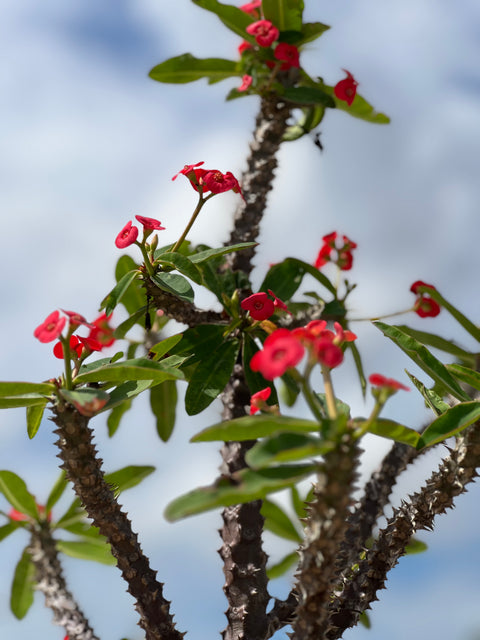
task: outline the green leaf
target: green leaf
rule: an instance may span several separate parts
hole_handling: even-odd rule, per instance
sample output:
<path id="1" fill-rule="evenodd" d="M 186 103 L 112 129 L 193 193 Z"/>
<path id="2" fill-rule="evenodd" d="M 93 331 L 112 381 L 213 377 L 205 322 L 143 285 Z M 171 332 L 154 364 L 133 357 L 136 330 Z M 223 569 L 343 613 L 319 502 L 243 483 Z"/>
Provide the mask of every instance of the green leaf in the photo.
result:
<path id="1" fill-rule="evenodd" d="M 25 549 L 16 567 L 11 590 L 10 603 L 10 607 L 12 612 L 17 619 L 23 619 L 33 603 L 34 597 L 35 575 L 35 567 L 31 559 L 29 552 Z"/>
<path id="2" fill-rule="evenodd" d="M 420 437 L 420 434 L 412 429 L 392 420 L 378 418 L 369 425 L 368 432 L 373 434 L 415 447 L 416 447 Z M 360 427 L 366 422 L 358 418 L 355 422 L 355 426 Z"/>
<path id="3" fill-rule="evenodd" d="M 12 521 L 8 523 L 7 524 L 0 527 L 0 542 L 10 535 L 11 533 L 19 528 L 23 528 L 19 522 L 15 521 Z"/>
<path id="4" fill-rule="evenodd" d="M 163 361 L 157 362 L 144 358 L 135 358 L 132 359 L 105 365 L 84 373 L 80 373 L 73 381 L 74 385 L 87 382 L 122 382 L 126 380 L 130 382 L 136 380 L 153 380 L 160 382 L 169 379 L 182 379 L 183 375 L 178 369 L 170 366 Z"/>
<path id="5" fill-rule="evenodd" d="M 362 96 L 357 93 L 353 102 L 350 106 L 346 102 L 335 97 L 333 93 L 333 87 L 331 87 L 331 94 L 334 99 L 335 103 L 337 109 L 342 110 L 348 113 L 352 116 L 375 124 L 386 124 L 390 123 L 390 118 L 383 113 L 376 111 L 372 105 L 365 100 Z M 325 85 L 326 92 L 328 89 Z"/>
<path id="6" fill-rule="evenodd" d="M 247 416 L 228 421 L 218 423 L 201 431 L 191 438 L 191 442 L 232 441 L 238 441 L 253 440 L 286 431 L 299 433 L 318 432 L 321 426 L 316 422 L 309 420 L 285 416 L 275 416 L 268 414 L 253 416 Z"/>
<path id="7" fill-rule="evenodd" d="M 304 6 L 303 0 L 263 0 L 262 5 L 262 9 L 265 19 L 269 20 L 278 28 L 280 32 L 289 31 L 302 31 L 302 18 Z"/>
<path id="8" fill-rule="evenodd" d="M 45 508 L 45 512 L 48 514 L 63 494 L 68 484 L 68 480 L 67 479 L 64 471 L 61 471 L 59 476 L 53 487 L 50 492 L 46 502 Z"/>
<path id="9" fill-rule="evenodd" d="M 261 514 L 265 519 L 265 528 L 278 536 L 295 542 L 299 543 L 303 540 L 297 529 L 287 514 L 275 503 L 267 499 L 262 501 Z"/>
<path id="10" fill-rule="evenodd" d="M 319 125 L 323 118 L 325 113 L 325 107 L 323 106 L 313 105 L 315 106 L 304 107 L 302 110 L 303 114 L 301 118 L 293 125 L 288 126 L 283 138 L 284 141 L 288 141 L 295 140 L 301 137 L 305 134 L 311 131 Z"/>
<path id="11" fill-rule="evenodd" d="M 202 361 L 210 355 L 223 340 L 223 334 L 225 330 L 225 326 L 217 325 L 201 325 L 184 331 L 181 341 L 175 346 L 170 349 L 171 354 L 189 356 L 188 361 L 189 366 Z"/>
<path id="12" fill-rule="evenodd" d="M 117 339 L 123 339 L 128 332 L 135 324 L 140 324 L 144 329 L 145 323 L 145 319 L 147 312 L 147 305 L 143 305 L 134 313 L 128 317 L 128 318 L 115 328 L 114 333 L 114 337 Z"/>
<path id="13" fill-rule="evenodd" d="M 456 398 L 460 400 L 470 400 L 469 396 L 464 392 L 444 365 L 422 344 L 415 339 L 404 332 L 397 326 L 390 326 L 382 322 L 376 322 L 372 323 L 378 328 L 410 357 L 418 366 Z"/>
<path id="14" fill-rule="evenodd" d="M 282 98 L 289 102 L 295 103 L 297 105 L 319 105 L 326 107 L 335 108 L 335 102 L 331 96 L 320 88 L 298 86 L 300 87 L 287 87 L 282 94 Z"/>
<path id="15" fill-rule="evenodd" d="M 255 242 L 245 242 L 223 247 L 204 250 L 197 253 L 191 254 L 189 257 L 192 263 L 199 264 L 218 257 L 231 253 L 245 249 L 257 246 L 259 244 Z"/>
<path id="16" fill-rule="evenodd" d="M 291 499 L 292 505 L 299 519 L 306 517 L 307 513 L 306 509 L 308 496 L 304 499 L 301 498 L 298 490 L 296 486 L 292 486 L 290 490 L 291 495 Z"/>
<path id="17" fill-rule="evenodd" d="M 355 365 L 359 379 L 362 391 L 363 398 L 365 398 L 367 386 L 367 382 L 365 376 L 362 362 L 360 354 L 355 342 L 349 342 L 348 345 L 352 353 Z"/>
<path id="18" fill-rule="evenodd" d="M 188 53 L 167 60 L 155 66 L 149 73 L 150 78 L 158 82 L 179 84 L 193 82 L 203 78 L 208 78 L 210 83 L 231 77 L 241 75 L 241 71 L 239 63 L 230 60 L 218 58 L 199 59 Z"/>
<path id="19" fill-rule="evenodd" d="M 321 36 L 324 32 L 330 29 L 330 26 L 324 24 L 319 22 L 313 23 L 303 23 L 301 30 L 301 36 L 298 41 L 293 43 L 298 46 L 314 40 Z"/>
<path id="20" fill-rule="evenodd" d="M 107 420 L 108 435 L 111 437 L 115 434 L 120 424 L 121 419 L 126 412 L 131 408 L 132 403 L 131 399 L 122 401 L 120 404 L 116 404 L 111 410 Z M 111 406 L 112 400 L 112 394 L 111 394 L 109 403 Z M 116 392 L 119 388 L 117 386 Z"/>
<path id="21" fill-rule="evenodd" d="M 429 287 L 419 287 L 419 293 L 426 293 L 451 314 L 463 327 L 473 337 L 480 343 L 480 328 L 473 323 L 461 312 L 444 298 L 436 289 L 432 289 Z"/>
<path id="22" fill-rule="evenodd" d="M 246 27 L 255 20 L 250 16 L 236 7 L 231 5 L 226 5 L 215 0 L 193 0 L 194 4 L 204 9 L 212 12 L 216 14 L 226 27 L 244 39 L 250 41 L 253 45 L 255 41 L 253 37 L 246 33 Z"/>
<path id="23" fill-rule="evenodd" d="M 176 296 L 182 300 L 191 303 L 194 301 L 194 292 L 188 280 L 179 274 L 162 272 L 158 272 L 150 279 L 161 289 Z"/>
<path id="24" fill-rule="evenodd" d="M 244 334 L 243 345 L 242 344 L 243 355 L 242 360 L 245 364 L 244 371 L 246 381 L 251 395 L 269 386 L 271 390 L 271 394 L 268 400 L 268 405 L 273 405 L 278 404 L 278 396 L 273 382 L 266 381 L 264 377 L 258 372 L 254 371 L 250 368 L 249 364 L 254 354 L 259 350 L 252 337 L 248 334 Z"/>
<path id="25" fill-rule="evenodd" d="M 333 443 L 320 440 L 317 436 L 313 436 L 308 434 L 284 432 L 276 435 L 271 436 L 255 444 L 246 454 L 246 460 L 250 467 L 257 469 L 264 468 L 278 463 L 287 462 L 295 462 L 306 458 L 311 459 L 324 454 L 332 450 L 335 446 Z"/>
<path id="26" fill-rule="evenodd" d="M 229 380 L 238 355 L 240 344 L 238 340 L 228 340 L 217 344 L 216 349 L 199 362 L 190 380 L 185 396 L 185 407 L 188 415 L 196 415 L 205 409 L 222 392 Z"/>
<path id="27" fill-rule="evenodd" d="M 30 439 L 32 439 L 37 433 L 41 423 L 45 408 L 47 403 L 32 405 L 27 407 L 26 412 L 27 432 Z"/>
<path id="28" fill-rule="evenodd" d="M 459 380 L 475 389 L 480 390 L 480 373 L 472 369 L 456 364 L 447 365 L 446 366 L 449 372 Z"/>
<path id="29" fill-rule="evenodd" d="M 271 267 L 258 291 L 266 291 L 270 288 L 281 299 L 285 301 L 289 300 L 297 290 L 301 283 L 305 274 L 309 273 L 329 291 L 336 296 L 336 291 L 334 287 L 327 277 L 311 265 L 295 258 L 287 258 L 281 263 L 276 264 Z"/>
<path id="30" fill-rule="evenodd" d="M 215 485 L 196 489 L 172 501 L 166 508 L 165 515 L 168 521 L 173 521 L 219 507 L 223 507 L 265 498 L 268 494 L 279 491 L 292 485 L 316 471 L 316 465 L 291 465 L 266 469 L 259 471 L 244 469 L 234 474 L 233 480 L 226 478 L 219 478 Z"/>
<path id="31" fill-rule="evenodd" d="M 433 421 L 421 435 L 418 440 L 417 449 L 422 449 L 440 442 L 458 433 L 475 422 L 480 419 L 480 402 L 474 401 L 459 404 L 450 408 L 444 413 Z"/>
<path id="32" fill-rule="evenodd" d="M 117 305 L 122 299 L 131 284 L 140 273 L 137 269 L 135 269 L 126 273 L 106 297 L 102 301 L 100 305 L 100 310 L 104 309 L 107 316 L 111 314 Z"/>
<path id="33" fill-rule="evenodd" d="M 150 406 L 156 418 L 156 426 L 157 432 L 162 441 L 166 442 L 169 440 L 174 428 L 176 415 L 177 393 L 176 381 L 172 380 L 168 380 L 150 389 Z"/>
<path id="34" fill-rule="evenodd" d="M 132 281 L 123 295 L 121 300 L 123 305 L 129 314 L 131 315 L 145 305 L 146 298 L 142 280 L 139 278 Z M 125 275 L 133 270 L 139 271 L 139 266 L 128 253 L 121 256 L 117 262 L 115 270 L 115 278 L 118 283 Z"/>
<path id="35" fill-rule="evenodd" d="M 60 393 L 64 399 L 71 404 L 83 415 L 90 417 L 92 417 L 102 410 L 103 410 L 110 397 L 109 394 L 101 389 L 91 388 L 83 388 L 76 390 L 60 389 Z"/>
<path id="36" fill-rule="evenodd" d="M 6 397 L 0 398 L 0 409 L 25 407 L 36 406 L 36 405 L 44 407 L 45 405 L 45 397 L 35 394 L 26 394 L 12 397 Z"/>
<path id="37" fill-rule="evenodd" d="M 202 280 L 201 274 L 199 270 L 188 257 L 176 252 L 164 252 L 157 255 L 155 253 L 155 259 L 156 261 L 165 265 L 173 267 L 198 284 L 201 284 Z"/>
<path id="38" fill-rule="evenodd" d="M 459 346 L 452 340 L 447 340 L 441 337 L 431 333 L 414 329 L 405 325 L 398 325 L 398 328 L 418 341 L 425 345 L 430 346 L 455 356 L 463 360 L 474 364 L 474 354 L 470 353 Z"/>
<path id="39" fill-rule="evenodd" d="M 121 414 L 117 412 L 111 419 L 111 431 L 110 435 L 113 435 L 118 427 L 118 422 L 126 411 L 130 408 L 132 399 L 152 386 L 157 383 L 152 380 L 132 380 L 119 385 L 112 391 L 110 393 L 110 399 L 103 409 L 106 410 L 110 410 L 124 405 L 128 405 Z"/>
<path id="40" fill-rule="evenodd" d="M 150 475 L 155 471 L 155 467 L 151 466 L 138 466 L 130 465 L 111 473 L 105 474 L 105 481 L 109 484 L 114 486 L 117 493 L 121 492 L 138 485 L 141 481 Z"/>
<path id="41" fill-rule="evenodd" d="M 443 401 L 443 400 L 433 389 L 429 389 L 419 380 L 412 374 L 405 370 L 407 374 L 412 382 L 422 395 L 425 401 L 426 405 L 432 409 L 436 415 L 440 415 L 450 408 L 450 405 Z"/>
<path id="42" fill-rule="evenodd" d="M 415 538 L 411 538 L 409 542 L 405 548 L 405 554 L 410 555 L 421 553 L 427 550 L 428 548 L 427 544 Z"/>
<path id="43" fill-rule="evenodd" d="M 290 569 L 298 564 L 299 557 L 296 551 L 286 555 L 281 561 L 273 565 L 269 565 L 267 568 L 267 575 L 269 579 L 274 579 L 280 577 L 286 573 Z"/>
<path id="44" fill-rule="evenodd" d="M 34 496 L 29 492 L 25 483 L 18 475 L 10 471 L 4 470 L 0 472 L 0 490 L 11 505 L 18 511 L 29 516 L 35 520 L 38 519 L 39 516 Z"/>
<path id="45" fill-rule="evenodd" d="M 116 565 L 116 559 L 112 556 L 109 544 L 104 541 L 100 544 L 96 542 L 86 541 L 72 541 L 56 540 L 56 546 L 59 551 L 71 557 L 80 559 L 93 561 L 108 565 Z"/>
<path id="46" fill-rule="evenodd" d="M 11 398 L 15 396 L 42 396 L 44 395 L 49 396 L 55 393 L 55 385 L 48 383 L 18 382 L 0 382 L 0 398 Z M 44 402 L 46 398 L 42 398 Z"/>
<path id="47" fill-rule="evenodd" d="M 85 511 L 82 507 L 78 498 L 75 498 L 70 505 L 67 510 L 57 521 L 54 528 L 63 528 L 68 530 L 70 527 L 80 522 L 84 521 L 87 516 Z"/>
<path id="48" fill-rule="evenodd" d="M 368 614 L 364 611 L 360 613 L 359 620 L 360 624 L 366 628 L 369 629 L 371 628 L 371 622 Z"/>
<path id="49" fill-rule="evenodd" d="M 160 360 L 163 356 L 172 350 L 183 338 L 183 334 L 179 333 L 169 337 L 157 343 L 149 349 L 149 353 L 154 354 L 153 360 L 156 361 Z"/>

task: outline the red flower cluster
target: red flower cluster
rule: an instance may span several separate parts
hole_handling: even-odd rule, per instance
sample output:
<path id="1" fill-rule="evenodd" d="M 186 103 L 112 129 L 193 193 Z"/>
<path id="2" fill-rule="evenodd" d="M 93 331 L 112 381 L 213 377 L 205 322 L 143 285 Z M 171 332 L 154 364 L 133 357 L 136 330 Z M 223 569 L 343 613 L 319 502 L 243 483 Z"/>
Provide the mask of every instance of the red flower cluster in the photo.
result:
<path id="1" fill-rule="evenodd" d="M 134 243 L 137 239 L 139 231 L 137 227 L 132 225 L 132 221 L 129 221 L 117 236 L 115 240 L 115 245 L 119 248 L 125 248 Z M 160 221 L 156 219 L 137 215 L 135 217 L 143 226 L 145 230 L 165 230 L 165 227 L 162 227 Z"/>
<path id="2" fill-rule="evenodd" d="M 250 315 L 254 320 L 261 321 L 268 319 L 277 309 L 288 311 L 287 305 L 281 300 L 269 289 L 268 294 L 273 298 L 273 300 L 264 292 L 253 294 L 245 299 L 241 303 L 241 308 L 246 311 L 249 311 Z"/>
<path id="3" fill-rule="evenodd" d="M 334 93 L 337 98 L 341 100 L 346 102 L 350 106 L 353 102 L 355 98 L 358 83 L 350 72 L 344 69 L 343 70 L 347 75 L 347 77 L 336 84 L 334 88 Z"/>
<path id="4" fill-rule="evenodd" d="M 254 36 L 258 45 L 262 47 L 270 47 L 273 42 L 277 40 L 279 36 L 279 29 L 273 25 L 273 23 L 268 20 L 260 20 L 247 26 L 246 30 L 248 34 Z"/>
<path id="5" fill-rule="evenodd" d="M 401 390 L 410 391 L 409 387 L 406 386 L 392 378 L 388 378 L 380 374 L 377 373 L 370 375 L 369 380 L 370 384 L 393 391 Z"/>
<path id="6" fill-rule="evenodd" d="M 291 367 L 296 366 L 302 358 L 307 347 L 311 358 L 315 359 L 321 364 L 331 369 L 340 365 L 344 358 L 342 347 L 345 342 L 356 340 L 356 335 L 348 330 L 344 330 L 339 323 L 334 323 L 335 333 L 327 329 L 327 321 L 317 320 L 309 323 L 304 327 L 292 330 L 282 328 L 275 331 L 265 340 L 262 351 L 258 351 L 251 359 L 250 366 L 253 371 L 259 371 L 268 381 L 281 376 Z"/>
<path id="7" fill-rule="evenodd" d="M 337 239 L 339 236 L 337 232 L 332 232 L 332 233 L 325 235 L 322 239 L 324 243 L 319 252 L 314 265 L 318 270 L 328 262 L 333 262 L 342 270 L 349 270 L 352 268 L 353 260 L 353 256 L 352 251 L 357 248 L 357 244 L 344 235 L 342 236 L 343 244 L 337 247 Z M 331 254 L 335 252 L 333 256 Z"/>
<path id="8" fill-rule="evenodd" d="M 205 163 L 203 161 L 192 165 L 186 165 L 171 179 L 174 180 L 181 174 L 186 176 L 195 190 L 199 192 L 199 187 L 202 187 L 202 193 L 210 192 L 214 194 L 222 193 L 230 190 L 243 196 L 239 182 L 231 172 L 227 172 L 224 174 L 218 170 L 197 169 Z"/>
<path id="9" fill-rule="evenodd" d="M 435 317 L 439 315 L 441 308 L 439 304 L 429 296 L 424 293 L 419 293 L 419 287 L 427 287 L 430 289 L 435 290 L 435 286 L 419 281 L 415 281 L 409 289 L 417 296 L 413 309 L 421 318 L 430 317 Z"/>
<path id="10" fill-rule="evenodd" d="M 266 402 L 271 394 L 271 387 L 267 387 L 255 393 L 251 396 L 250 415 L 253 415 L 264 408 Z"/>
<path id="11" fill-rule="evenodd" d="M 70 348 L 76 355 L 79 358 L 86 349 L 89 352 L 96 351 L 100 351 L 104 348 L 110 346 L 115 342 L 114 334 L 114 329 L 107 323 L 111 317 L 111 313 L 108 317 L 103 312 L 92 324 L 82 323 L 91 328 L 88 337 L 83 337 L 71 334 L 69 342 Z M 53 352 L 54 356 L 59 359 L 63 359 L 64 355 L 63 346 L 60 341 L 54 345 Z M 70 320 L 70 327 L 74 326 Z"/>
<path id="12" fill-rule="evenodd" d="M 283 42 L 280 42 L 276 47 L 274 51 L 274 57 L 278 60 L 283 62 L 281 66 L 280 65 L 280 70 L 287 70 L 293 67 L 299 68 L 299 52 L 298 48 L 294 45 Z"/>

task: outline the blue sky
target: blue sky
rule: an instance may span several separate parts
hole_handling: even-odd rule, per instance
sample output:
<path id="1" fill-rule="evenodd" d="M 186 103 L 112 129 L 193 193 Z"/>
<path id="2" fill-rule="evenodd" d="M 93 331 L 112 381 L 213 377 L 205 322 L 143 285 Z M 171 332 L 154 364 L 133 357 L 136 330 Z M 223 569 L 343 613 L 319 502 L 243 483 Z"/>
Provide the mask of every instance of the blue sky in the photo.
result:
<path id="1" fill-rule="evenodd" d="M 209 165 L 241 175 L 257 105 L 255 97 L 227 103 L 222 99 L 235 82 L 165 86 L 147 79 L 148 70 L 163 59 L 189 51 L 200 57 L 235 57 L 238 40 L 213 17 L 185 0 L 168 3 L 157 0 L 81 2 L 5 0 L 2 8 L 0 72 L 0 207 L 4 240 L 0 256 L 3 329 L 0 333 L 0 379 L 45 379 L 60 373 L 48 347 L 35 341 L 31 332 L 54 308 L 76 309 L 91 319 L 113 282 L 113 265 L 120 255 L 112 240 L 134 214 L 157 217 L 166 227 L 165 242 L 176 240 L 194 206 L 193 192 L 185 182 L 170 179 L 184 164 L 204 160 Z M 306 69 L 333 84 L 349 69 L 359 82 L 362 95 L 393 119 L 388 127 L 373 126 L 332 111 L 321 125 L 324 155 L 307 139 L 282 147 L 276 185 L 265 218 L 254 277 L 258 284 L 267 265 L 291 254 L 313 262 L 323 235 L 335 229 L 359 243 L 351 278 L 360 284 L 352 296 L 352 316 L 370 316 L 408 307 L 412 302 L 411 283 L 418 278 L 436 285 L 446 297 L 475 320 L 480 310 L 475 286 L 480 266 L 478 152 L 480 145 L 480 6 L 473 0 L 456 5 L 444 0 L 385 5 L 381 0 L 319 4 L 307 0 L 307 19 L 329 23 L 333 28 L 301 54 Z M 217 419 L 218 406 L 191 420 L 182 415 L 170 446 L 159 443 L 145 403 L 140 399 L 112 441 L 107 439 L 103 416 L 94 420 L 99 447 L 108 469 L 130 464 L 156 464 L 157 473 L 123 497 L 144 547 L 165 583 L 180 628 L 196 639 L 224 628 L 221 561 L 217 557 L 219 513 L 210 514 L 170 526 L 161 515 L 168 500 L 196 485 L 210 483 L 220 460 L 214 445 L 187 445 L 192 434 Z M 372 631 L 349 631 L 344 638 L 423 637 L 474 639 L 480 634 L 478 607 L 478 486 L 472 486 L 453 512 L 439 518 L 435 533 L 419 535 L 431 546 L 428 554 L 400 561 L 372 614 Z M 139 638 L 134 610 L 115 569 L 66 560 L 67 576 L 102 639 Z M 51 424 L 46 420 L 34 442 L 27 441 L 21 410 L 0 413 L 0 466 L 22 474 L 41 502 L 57 476 Z M 62 630 L 54 628 L 40 598 L 24 622 L 18 623 L 7 610 L 11 574 L 25 541 L 20 533 L 1 543 L 0 628 L 3 636 L 26 640 L 36 637 L 63 638 Z M 403 368 L 416 369 L 369 325 L 355 325 L 367 372 L 379 371 L 407 382 Z M 236 195 L 227 193 L 212 200 L 191 237 L 214 246 L 226 240 Z M 416 427 L 425 417 L 421 399 L 413 392 L 392 399 L 388 415 Z M 409 324 L 444 334 L 473 349 L 471 340 L 444 314 L 427 322 L 408 316 Z M 347 364 L 336 382 L 338 393 L 361 416 L 367 412 Z M 436 465 L 440 450 L 415 467 L 411 478 L 400 481 L 397 501 Z M 377 438 L 365 439 L 365 472 L 372 469 L 387 446 Z M 267 536 L 271 557 L 279 555 L 281 549 Z M 287 594 L 288 584 L 279 583 L 275 594 Z"/>

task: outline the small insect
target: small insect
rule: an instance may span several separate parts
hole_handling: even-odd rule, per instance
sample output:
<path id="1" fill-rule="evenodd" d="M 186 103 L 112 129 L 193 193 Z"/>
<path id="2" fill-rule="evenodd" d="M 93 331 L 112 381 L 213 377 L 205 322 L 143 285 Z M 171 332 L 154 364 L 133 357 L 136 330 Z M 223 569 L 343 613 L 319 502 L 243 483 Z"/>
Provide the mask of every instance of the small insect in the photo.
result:
<path id="1" fill-rule="evenodd" d="M 314 136 L 314 144 L 321 150 L 319 151 L 323 151 L 324 149 L 323 145 L 320 139 L 321 132 L 317 132 Z"/>

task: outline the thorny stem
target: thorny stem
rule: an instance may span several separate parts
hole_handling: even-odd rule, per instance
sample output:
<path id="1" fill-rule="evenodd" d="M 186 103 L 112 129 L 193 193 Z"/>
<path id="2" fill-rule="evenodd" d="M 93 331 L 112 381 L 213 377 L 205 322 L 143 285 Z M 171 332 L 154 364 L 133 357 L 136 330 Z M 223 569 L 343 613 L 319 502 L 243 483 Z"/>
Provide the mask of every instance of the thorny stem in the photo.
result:
<path id="1" fill-rule="evenodd" d="M 33 525 L 31 531 L 31 538 L 28 550 L 36 570 L 36 588 L 44 594 L 45 600 L 45 605 L 53 611 L 54 623 L 64 628 L 70 640 L 99 640 L 70 592 L 67 588 L 55 543 L 48 521 L 41 521 Z"/>

